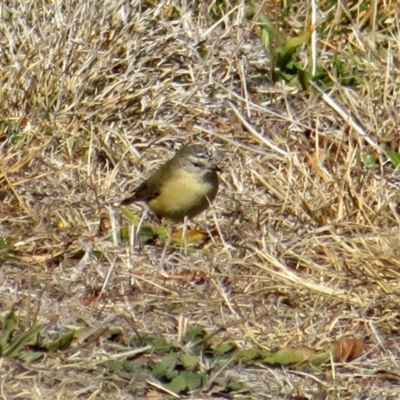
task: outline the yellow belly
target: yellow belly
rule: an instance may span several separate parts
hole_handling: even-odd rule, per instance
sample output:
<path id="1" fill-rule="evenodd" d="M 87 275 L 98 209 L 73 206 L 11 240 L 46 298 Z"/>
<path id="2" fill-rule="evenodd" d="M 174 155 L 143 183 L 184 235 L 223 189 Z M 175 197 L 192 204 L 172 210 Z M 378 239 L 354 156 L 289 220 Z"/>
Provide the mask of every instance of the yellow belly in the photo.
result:
<path id="1" fill-rule="evenodd" d="M 202 175 L 194 177 L 190 174 L 182 174 L 178 177 L 167 181 L 160 191 L 159 195 L 148 203 L 151 210 L 160 218 L 165 218 L 176 221 L 183 221 L 185 217 L 192 218 L 204 211 L 215 198 L 218 190 L 218 178 L 216 173 L 212 172 L 203 177 Z"/>

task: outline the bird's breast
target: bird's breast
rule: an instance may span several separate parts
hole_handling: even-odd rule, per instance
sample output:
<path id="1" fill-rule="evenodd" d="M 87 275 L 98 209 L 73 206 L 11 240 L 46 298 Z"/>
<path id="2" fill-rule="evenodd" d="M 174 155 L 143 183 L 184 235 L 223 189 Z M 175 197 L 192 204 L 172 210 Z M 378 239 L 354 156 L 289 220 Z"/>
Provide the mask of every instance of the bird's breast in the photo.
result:
<path id="1" fill-rule="evenodd" d="M 208 172 L 194 174 L 186 173 L 181 173 L 166 180 L 160 192 L 159 196 L 149 202 L 149 206 L 155 214 L 161 217 L 179 221 L 183 220 L 185 216 L 191 218 L 204 211 L 215 198 L 218 190 L 218 175 L 213 171 L 206 171 Z"/>

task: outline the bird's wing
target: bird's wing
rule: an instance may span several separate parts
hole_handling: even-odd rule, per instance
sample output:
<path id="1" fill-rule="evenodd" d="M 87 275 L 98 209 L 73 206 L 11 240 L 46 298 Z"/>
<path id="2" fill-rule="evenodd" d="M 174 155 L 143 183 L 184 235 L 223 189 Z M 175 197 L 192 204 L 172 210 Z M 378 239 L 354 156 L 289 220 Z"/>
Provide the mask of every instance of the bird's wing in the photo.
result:
<path id="1" fill-rule="evenodd" d="M 148 202 L 155 198 L 159 196 L 163 182 L 164 182 L 162 171 L 159 170 L 142 183 L 136 188 L 131 196 L 125 199 L 121 203 L 121 205 L 127 205 L 137 201 L 143 201 Z"/>
<path id="2" fill-rule="evenodd" d="M 150 180 L 147 180 L 142 183 L 135 191 L 132 197 L 134 197 L 134 201 L 145 201 L 147 202 L 159 196 L 160 192 L 160 185 L 155 185 L 151 183 L 154 183 Z"/>

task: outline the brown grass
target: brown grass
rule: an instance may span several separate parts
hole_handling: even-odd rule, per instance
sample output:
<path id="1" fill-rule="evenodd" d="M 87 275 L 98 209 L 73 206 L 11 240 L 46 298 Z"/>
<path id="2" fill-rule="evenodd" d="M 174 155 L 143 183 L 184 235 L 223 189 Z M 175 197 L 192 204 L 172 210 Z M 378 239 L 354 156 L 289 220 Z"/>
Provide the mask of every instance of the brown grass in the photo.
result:
<path id="1" fill-rule="evenodd" d="M 260 366 L 254 369 L 232 364 L 224 373 L 248 382 L 252 398 L 314 398 L 321 393 L 330 399 L 396 399 L 400 389 L 379 370 L 393 372 L 399 370 L 399 305 L 400 252 L 398 172 L 387 158 L 386 150 L 399 151 L 399 25 L 396 2 L 378 3 L 378 10 L 348 2 L 348 10 L 328 1 L 320 2 L 317 64 L 325 68 L 334 84 L 324 88 L 325 98 L 313 87 L 306 94 L 282 82 L 272 85 L 259 69 L 268 70 L 269 58 L 261 48 L 259 33 L 242 3 L 223 1 L 220 11 L 212 0 L 185 7 L 184 2 L 116 1 L 34 1 L 9 1 L 0 6 L 1 80 L 0 180 L 1 184 L 0 236 L 12 246 L 1 251 L 1 307 L 3 316 L 14 307 L 25 324 L 47 324 L 45 342 L 68 330 L 107 326 L 121 330 L 119 345 L 102 338 L 30 364 L 7 358 L 1 359 L 1 396 L 6 399 L 139 398 L 155 387 L 104 374 L 108 360 L 127 358 L 132 350 L 128 346 L 131 336 L 153 334 L 179 344 L 188 326 L 200 325 L 210 332 L 224 328 L 224 334 L 241 348 L 259 346 L 269 349 L 299 345 L 326 350 L 334 340 L 352 336 L 366 340 L 362 356 L 349 363 L 331 363 L 320 372 L 310 373 Z M 123 197 L 184 143 L 206 143 L 222 156 L 221 188 L 213 207 L 190 225 L 217 232 L 206 246 L 191 250 L 187 256 L 179 249 L 170 250 L 165 268 L 167 279 L 156 275 L 163 246 L 148 246 L 119 239 L 119 226 L 130 224 L 112 204 Z M 309 2 L 298 2 L 280 24 L 284 34 L 292 37 L 309 24 Z M 334 54 L 344 62 L 343 70 L 357 81 L 346 88 L 339 79 Z M 264 14 L 275 19 L 274 4 L 265 3 Z M 299 61 L 306 67 L 309 47 L 300 50 Z M 136 204 L 133 208 L 140 218 L 145 207 Z M 202 57 L 197 49 L 200 41 L 208 53 Z"/>

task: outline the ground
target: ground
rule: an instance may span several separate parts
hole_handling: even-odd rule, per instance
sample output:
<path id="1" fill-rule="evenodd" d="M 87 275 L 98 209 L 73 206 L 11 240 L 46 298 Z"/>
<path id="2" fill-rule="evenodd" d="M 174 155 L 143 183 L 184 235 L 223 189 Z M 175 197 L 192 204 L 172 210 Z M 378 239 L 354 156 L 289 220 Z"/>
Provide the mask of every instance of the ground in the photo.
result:
<path id="1" fill-rule="evenodd" d="M 400 254 L 399 211 L 399 100 L 400 30 L 396 2 L 318 2 L 314 2 L 170 1 L 26 1 L 7 2 L 0 6 L 1 79 L 0 126 L 0 181 L 1 395 L 3 399 L 210 398 L 277 399 L 399 399 Z M 190 222 L 188 251 L 179 242 L 168 248 L 164 266 L 159 265 L 165 242 L 155 235 L 166 230 L 141 203 L 124 209 L 117 204 L 179 148 L 188 143 L 204 144 L 218 155 L 221 169 L 219 194 L 210 209 Z M 176 388 L 171 383 L 179 374 L 183 386 Z M 291 354 L 289 359 L 277 359 L 284 352 Z M 182 225 L 173 226 L 178 238 Z M 198 383 L 185 388 L 191 378 Z"/>

